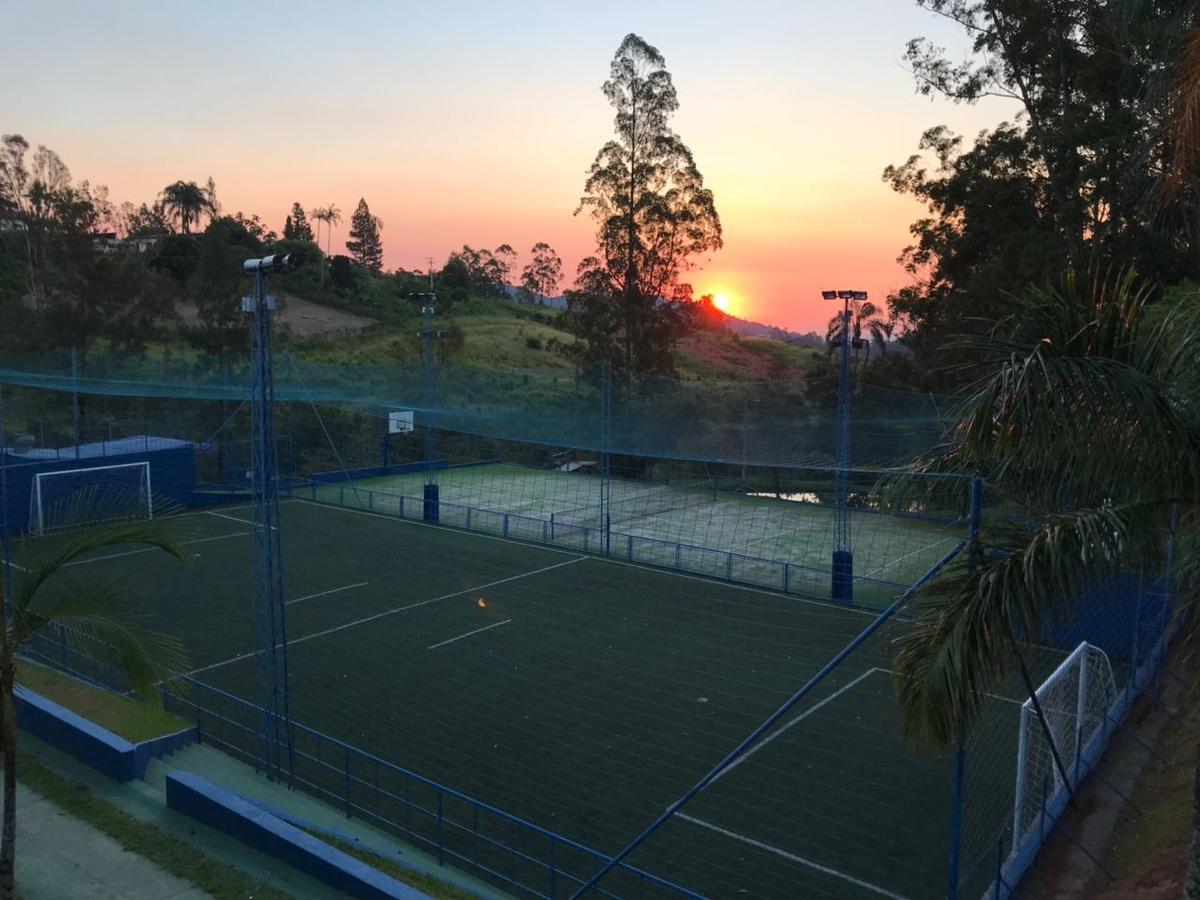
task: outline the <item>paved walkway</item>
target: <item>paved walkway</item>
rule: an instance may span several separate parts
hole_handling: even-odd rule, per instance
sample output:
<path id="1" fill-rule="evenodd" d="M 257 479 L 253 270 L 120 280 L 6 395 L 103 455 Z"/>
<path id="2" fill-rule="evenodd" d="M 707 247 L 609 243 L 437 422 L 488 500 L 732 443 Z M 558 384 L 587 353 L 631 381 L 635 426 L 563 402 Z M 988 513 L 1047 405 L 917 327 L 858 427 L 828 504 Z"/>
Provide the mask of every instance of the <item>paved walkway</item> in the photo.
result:
<path id="1" fill-rule="evenodd" d="M 17 886 L 24 900 L 153 900 L 201 900 L 210 896 L 190 883 L 165 872 L 141 856 L 126 850 L 116 841 L 22 785 L 18 785 L 18 820 L 16 866 Z"/>

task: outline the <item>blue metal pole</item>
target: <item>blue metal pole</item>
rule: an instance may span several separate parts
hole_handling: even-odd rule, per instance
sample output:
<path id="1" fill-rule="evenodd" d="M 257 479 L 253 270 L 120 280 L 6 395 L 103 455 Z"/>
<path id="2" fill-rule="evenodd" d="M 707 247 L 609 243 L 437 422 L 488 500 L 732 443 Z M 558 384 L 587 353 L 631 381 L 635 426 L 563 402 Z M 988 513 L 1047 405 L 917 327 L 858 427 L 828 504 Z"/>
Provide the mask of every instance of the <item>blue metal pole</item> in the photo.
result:
<path id="1" fill-rule="evenodd" d="M 951 843 L 948 873 L 947 900 L 957 900 L 960 875 L 962 819 L 963 815 L 966 760 L 965 751 L 965 735 L 960 725 L 956 755 L 951 827 Z M 968 554 L 972 568 L 977 564 L 980 551 L 979 543 L 982 507 L 982 480 L 976 476 L 970 483 L 970 515 L 968 533 Z"/>
<path id="2" fill-rule="evenodd" d="M 611 527 L 611 457 L 610 450 L 611 428 L 611 366 L 609 360 L 604 360 L 601 369 L 601 478 L 600 521 L 604 529 L 604 555 L 610 555 Z"/>
<path id="3" fill-rule="evenodd" d="M 617 866 L 727 768 L 789 711 L 846 658 L 877 631 L 916 590 L 928 581 L 962 550 L 965 543 L 961 542 L 874 620 L 748 736 L 731 751 L 698 782 L 671 805 L 573 894 L 571 900 L 575 900 L 590 890 L 610 871 Z"/>
<path id="4" fill-rule="evenodd" d="M 12 592 L 11 569 L 12 562 L 11 558 L 8 487 L 7 482 L 7 444 L 4 434 L 4 408 L 2 392 L 2 386 L 0 386 L 0 549 L 3 553 L 3 580 L 5 624 L 11 619 L 11 600 Z"/>
<path id="5" fill-rule="evenodd" d="M 850 455 L 850 416 L 851 372 L 850 368 L 851 314 L 848 297 L 844 303 L 836 431 L 834 537 L 831 589 L 832 600 L 853 603 L 853 559 L 851 545 L 851 529 L 848 490 Z"/>
<path id="6" fill-rule="evenodd" d="M 293 742 L 288 700 L 287 645 L 280 538 L 281 522 L 278 494 L 278 465 L 275 421 L 271 321 L 274 299 L 266 296 L 262 268 L 255 270 L 254 295 L 243 303 L 244 310 L 252 315 L 252 441 L 252 531 L 255 583 L 254 622 L 259 701 L 264 749 L 264 767 L 269 778 L 280 779 L 285 773 L 290 778 L 293 768 Z"/>
<path id="7" fill-rule="evenodd" d="M 964 741 L 960 732 L 956 757 L 951 829 L 951 843 L 947 885 L 947 900 L 957 900 L 960 873 L 961 835 L 965 776 L 965 750 Z"/>

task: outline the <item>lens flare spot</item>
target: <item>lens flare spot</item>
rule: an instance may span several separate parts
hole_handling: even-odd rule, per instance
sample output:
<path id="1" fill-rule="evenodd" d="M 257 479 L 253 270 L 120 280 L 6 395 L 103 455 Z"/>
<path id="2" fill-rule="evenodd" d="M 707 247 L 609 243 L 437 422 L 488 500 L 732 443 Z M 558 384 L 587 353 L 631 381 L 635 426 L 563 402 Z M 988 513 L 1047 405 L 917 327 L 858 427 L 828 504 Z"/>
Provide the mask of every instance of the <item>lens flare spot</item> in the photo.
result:
<path id="1" fill-rule="evenodd" d="M 484 597 L 479 597 L 477 600 L 477 606 L 480 608 L 487 608 L 487 603 Z"/>

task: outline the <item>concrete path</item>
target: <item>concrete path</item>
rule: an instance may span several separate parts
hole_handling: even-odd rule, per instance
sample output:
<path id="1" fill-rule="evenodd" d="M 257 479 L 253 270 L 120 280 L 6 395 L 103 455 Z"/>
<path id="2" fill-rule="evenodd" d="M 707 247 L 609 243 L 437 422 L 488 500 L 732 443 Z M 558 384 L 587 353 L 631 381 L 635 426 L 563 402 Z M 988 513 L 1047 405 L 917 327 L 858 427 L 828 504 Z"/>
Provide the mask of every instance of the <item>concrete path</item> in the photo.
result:
<path id="1" fill-rule="evenodd" d="M 203 890 L 162 870 L 141 856 L 126 850 L 116 841 L 22 785 L 18 785 L 18 816 L 16 882 L 24 900 L 196 900 L 209 897 Z"/>

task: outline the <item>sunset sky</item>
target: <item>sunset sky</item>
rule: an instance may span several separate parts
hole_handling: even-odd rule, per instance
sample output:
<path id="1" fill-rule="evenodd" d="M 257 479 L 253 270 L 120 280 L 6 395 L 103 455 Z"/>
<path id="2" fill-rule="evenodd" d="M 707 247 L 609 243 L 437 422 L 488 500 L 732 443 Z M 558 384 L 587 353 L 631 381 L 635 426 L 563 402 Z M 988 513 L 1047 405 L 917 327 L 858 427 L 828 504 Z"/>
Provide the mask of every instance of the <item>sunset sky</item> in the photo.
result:
<path id="1" fill-rule="evenodd" d="M 6 13 L 5 79 L 0 80 L 0 130 L 56 149 L 77 177 L 108 185 L 113 201 L 149 202 L 167 182 L 214 177 L 225 212 L 257 213 L 278 231 L 294 200 L 308 208 L 335 202 L 345 216 L 332 238 L 337 253 L 360 196 L 382 220 L 386 268 L 422 269 L 460 246 L 514 245 L 525 263 L 530 245 L 544 239 L 560 250 L 568 276 L 592 247 L 592 223 L 574 215 L 588 166 L 612 130 L 612 112 L 600 91 L 613 53 L 626 32 L 635 31 L 664 53 L 681 102 L 673 127 L 692 149 L 722 217 L 726 244 L 690 278 L 697 291 L 727 294 L 735 314 L 801 330 L 821 328 L 832 312 L 817 293 L 824 287 L 864 288 L 879 300 L 908 279 L 895 261 L 921 208 L 891 192 L 879 177 L 885 165 L 906 160 L 926 127 L 943 123 L 969 135 L 1016 114 L 1008 103 L 961 107 L 917 96 L 901 60 L 906 40 L 924 34 L 963 55 L 967 42 L 955 28 L 905 0 L 755 2 L 457 3 L 134 3 L 15 3 Z"/>

